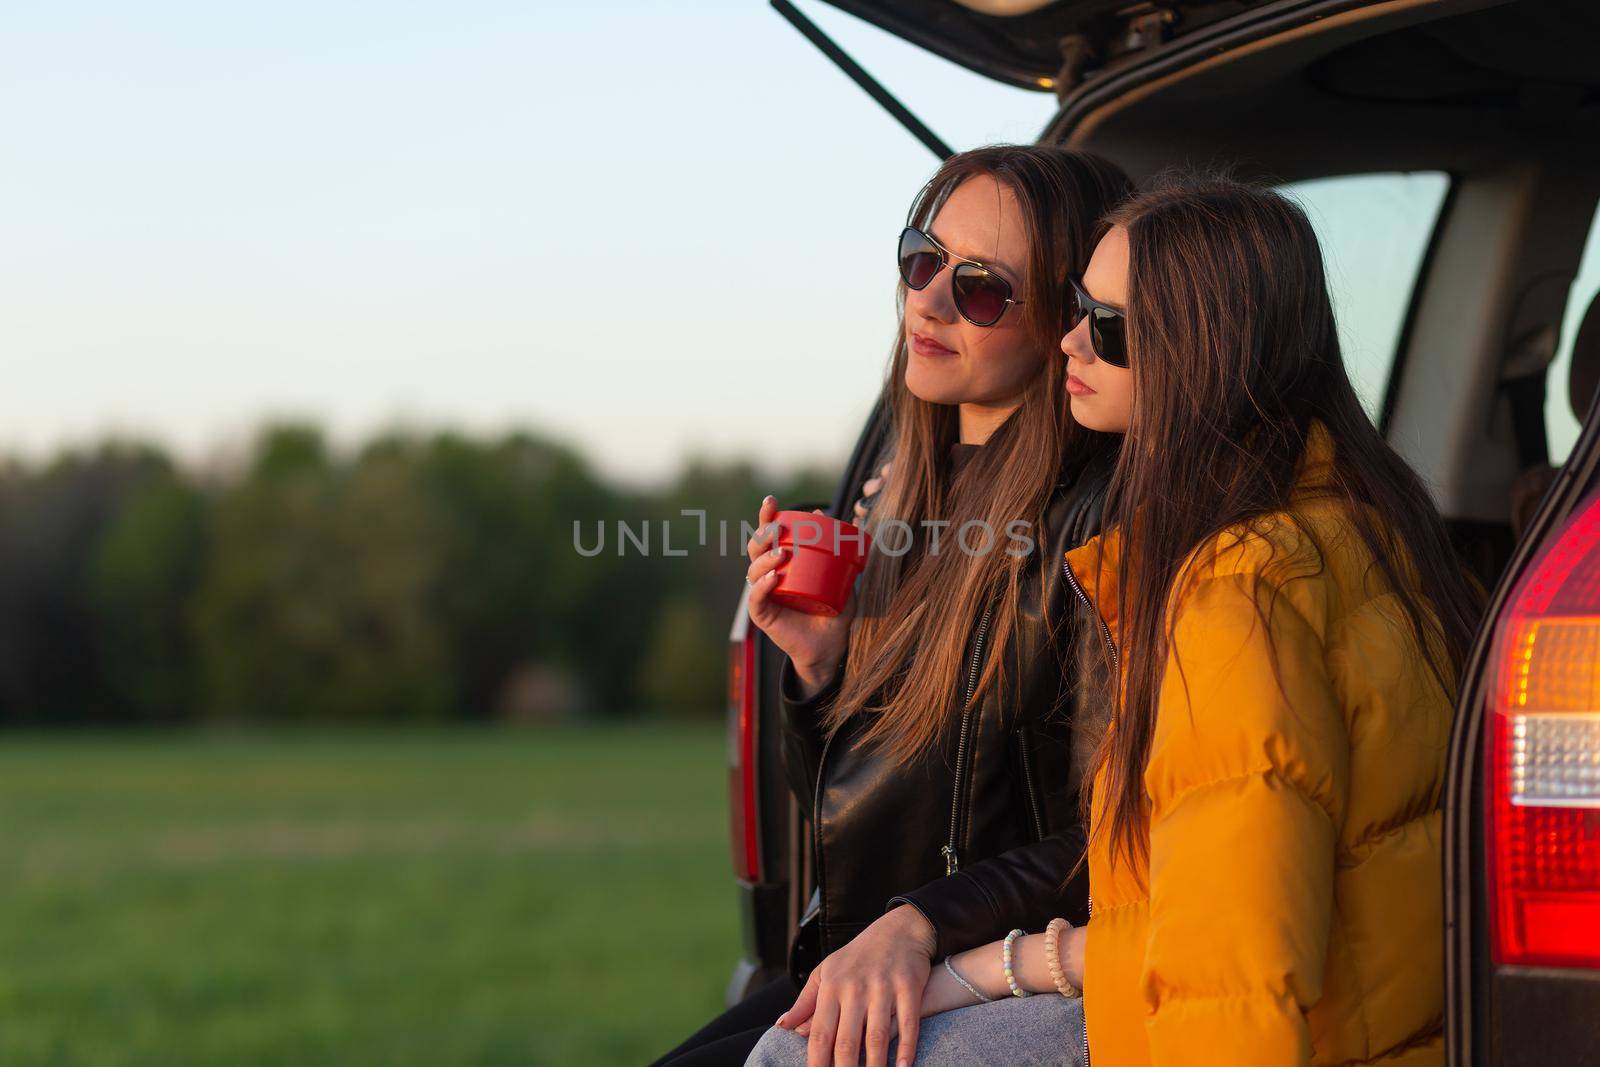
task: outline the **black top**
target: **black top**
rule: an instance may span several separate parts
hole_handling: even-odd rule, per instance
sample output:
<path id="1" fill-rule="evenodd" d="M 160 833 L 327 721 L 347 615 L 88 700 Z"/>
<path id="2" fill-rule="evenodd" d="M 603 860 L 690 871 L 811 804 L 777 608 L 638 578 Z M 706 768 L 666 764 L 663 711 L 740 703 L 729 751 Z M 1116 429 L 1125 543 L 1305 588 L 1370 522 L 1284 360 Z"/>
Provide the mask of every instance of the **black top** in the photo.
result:
<path id="1" fill-rule="evenodd" d="M 959 473 L 971 459 L 975 457 L 982 446 L 977 444 L 968 444 L 957 441 L 952 445 L 950 451 L 951 469 L 952 477 Z"/>

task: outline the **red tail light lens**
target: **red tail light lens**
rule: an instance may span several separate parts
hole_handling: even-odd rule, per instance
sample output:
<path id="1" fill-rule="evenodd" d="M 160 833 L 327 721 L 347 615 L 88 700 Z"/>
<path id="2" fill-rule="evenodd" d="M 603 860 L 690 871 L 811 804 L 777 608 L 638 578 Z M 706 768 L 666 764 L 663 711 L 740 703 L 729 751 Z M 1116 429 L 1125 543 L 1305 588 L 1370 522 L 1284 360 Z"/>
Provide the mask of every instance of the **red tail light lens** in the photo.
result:
<path id="1" fill-rule="evenodd" d="M 728 712 L 730 837 L 735 877 L 750 882 L 761 882 L 763 873 L 761 858 L 757 781 L 758 761 L 758 710 L 756 702 L 757 642 L 749 637 L 750 626 L 742 599 L 729 644 L 728 693 Z"/>
<path id="2" fill-rule="evenodd" d="M 1488 780 L 1486 791 L 1492 950 L 1497 963 L 1600 967 L 1600 497 L 1589 498 L 1519 582 L 1498 625 L 1487 726 Z"/>

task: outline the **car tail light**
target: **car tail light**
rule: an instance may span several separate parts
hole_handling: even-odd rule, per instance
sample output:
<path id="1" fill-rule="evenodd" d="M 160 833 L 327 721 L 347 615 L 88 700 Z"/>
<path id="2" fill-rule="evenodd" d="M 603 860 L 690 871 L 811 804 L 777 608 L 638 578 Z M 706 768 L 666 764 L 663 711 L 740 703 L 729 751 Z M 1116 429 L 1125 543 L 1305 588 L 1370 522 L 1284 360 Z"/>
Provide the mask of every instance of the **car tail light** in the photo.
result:
<path id="1" fill-rule="evenodd" d="M 1489 860 L 1492 951 L 1497 963 L 1600 967 L 1600 496 L 1590 496 L 1536 560 L 1514 590 L 1498 623 L 1487 722 L 1489 762 L 1486 820 Z"/>
<path id="2" fill-rule="evenodd" d="M 750 882 L 760 882 L 762 875 L 757 779 L 759 718 L 756 697 L 757 657 L 758 645 L 749 622 L 745 603 L 742 598 L 730 636 L 728 677 L 729 785 L 730 835 L 734 870 L 737 878 Z"/>

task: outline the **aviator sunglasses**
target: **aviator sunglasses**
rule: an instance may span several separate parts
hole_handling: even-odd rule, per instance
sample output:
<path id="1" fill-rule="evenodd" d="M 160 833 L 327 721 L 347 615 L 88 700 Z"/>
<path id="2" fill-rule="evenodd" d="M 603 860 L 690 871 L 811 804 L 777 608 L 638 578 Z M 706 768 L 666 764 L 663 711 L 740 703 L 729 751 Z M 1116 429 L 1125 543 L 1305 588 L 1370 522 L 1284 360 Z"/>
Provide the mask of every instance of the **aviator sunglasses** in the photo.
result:
<path id="1" fill-rule="evenodd" d="M 986 327 L 996 324 L 1011 304 L 1022 305 L 1024 301 L 1013 299 L 1010 283 L 980 263 L 955 256 L 922 230 L 908 225 L 899 237 L 898 260 L 901 278 L 908 288 L 922 291 L 943 267 L 955 261 L 952 276 L 952 294 L 955 307 L 964 319 L 975 326 Z"/>
<path id="2" fill-rule="evenodd" d="M 1069 275 L 1065 306 L 1068 332 L 1085 317 L 1089 318 L 1091 344 L 1096 357 L 1111 366 L 1126 369 L 1128 365 L 1124 312 L 1098 301 L 1089 295 L 1077 276 Z"/>

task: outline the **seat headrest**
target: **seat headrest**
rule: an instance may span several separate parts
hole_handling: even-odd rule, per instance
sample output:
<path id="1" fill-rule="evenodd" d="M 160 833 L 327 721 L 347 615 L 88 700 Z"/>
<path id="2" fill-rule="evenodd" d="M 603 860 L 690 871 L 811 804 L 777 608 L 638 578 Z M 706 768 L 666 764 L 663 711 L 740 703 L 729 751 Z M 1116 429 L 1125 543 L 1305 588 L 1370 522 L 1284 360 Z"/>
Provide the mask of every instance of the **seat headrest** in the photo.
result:
<path id="1" fill-rule="evenodd" d="M 1588 306 L 1582 319 L 1574 341 L 1568 379 L 1569 403 L 1580 424 L 1584 421 L 1600 383 L 1600 293 L 1597 293 Z"/>

